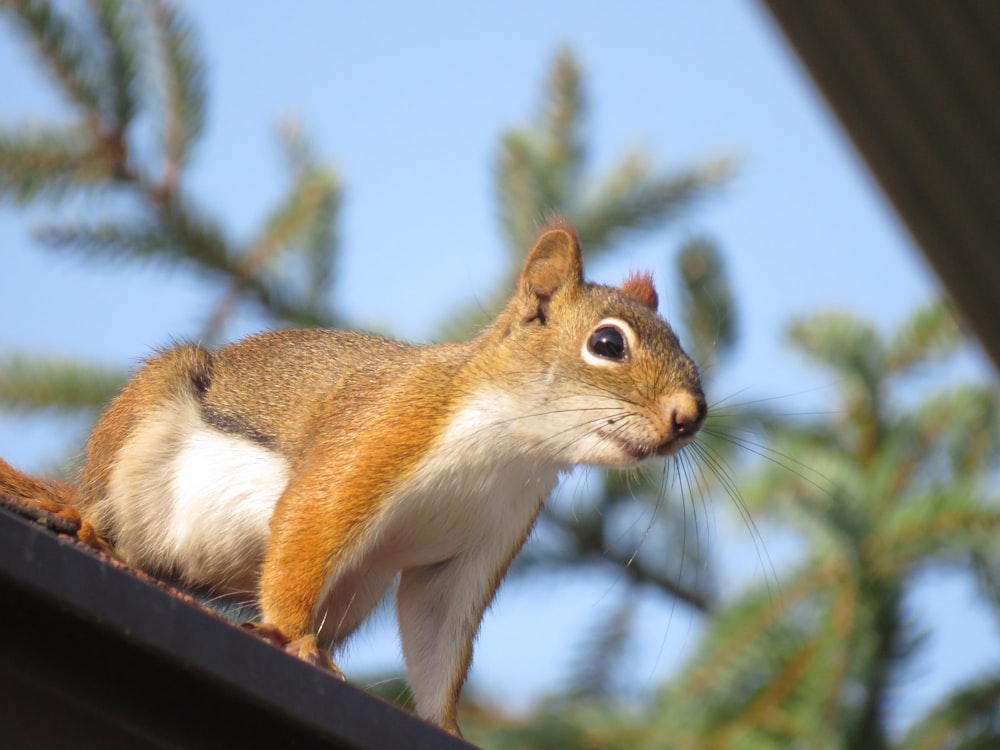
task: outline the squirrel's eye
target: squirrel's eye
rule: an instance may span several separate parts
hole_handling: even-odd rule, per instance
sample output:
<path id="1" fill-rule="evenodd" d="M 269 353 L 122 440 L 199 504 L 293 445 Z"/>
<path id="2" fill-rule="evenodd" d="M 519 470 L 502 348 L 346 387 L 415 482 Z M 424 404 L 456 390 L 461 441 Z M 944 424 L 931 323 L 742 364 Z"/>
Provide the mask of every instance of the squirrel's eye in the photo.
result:
<path id="1" fill-rule="evenodd" d="M 620 329 L 614 326 L 604 326 L 597 329 L 590 337 L 587 344 L 588 351 L 598 357 L 615 361 L 624 361 L 627 356 L 627 346 L 624 334 Z"/>

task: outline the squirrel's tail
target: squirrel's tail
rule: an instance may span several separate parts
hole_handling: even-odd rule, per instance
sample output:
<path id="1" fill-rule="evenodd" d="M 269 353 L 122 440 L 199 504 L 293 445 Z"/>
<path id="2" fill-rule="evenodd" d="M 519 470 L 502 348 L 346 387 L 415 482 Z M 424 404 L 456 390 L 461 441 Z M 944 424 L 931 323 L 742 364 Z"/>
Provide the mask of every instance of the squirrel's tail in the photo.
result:
<path id="1" fill-rule="evenodd" d="M 56 512 L 76 503 L 79 494 L 77 488 L 65 482 L 37 478 L 16 469 L 0 457 L 0 494 L 15 499 L 23 499 L 45 510 Z"/>

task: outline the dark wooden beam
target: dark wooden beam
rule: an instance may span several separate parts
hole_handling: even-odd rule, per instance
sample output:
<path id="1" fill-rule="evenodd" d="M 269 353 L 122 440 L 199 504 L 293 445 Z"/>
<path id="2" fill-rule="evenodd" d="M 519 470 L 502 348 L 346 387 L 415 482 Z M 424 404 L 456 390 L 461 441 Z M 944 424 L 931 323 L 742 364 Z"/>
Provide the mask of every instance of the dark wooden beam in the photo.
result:
<path id="1" fill-rule="evenodd" d="M 256 747 L 445 750 L 471 747 L 320 669 L 305 664 L 161 586 L 82 547 L 78 542 L 0 508 L 0 709 L 4 747 L 116 748 L 247 748 Z"/>

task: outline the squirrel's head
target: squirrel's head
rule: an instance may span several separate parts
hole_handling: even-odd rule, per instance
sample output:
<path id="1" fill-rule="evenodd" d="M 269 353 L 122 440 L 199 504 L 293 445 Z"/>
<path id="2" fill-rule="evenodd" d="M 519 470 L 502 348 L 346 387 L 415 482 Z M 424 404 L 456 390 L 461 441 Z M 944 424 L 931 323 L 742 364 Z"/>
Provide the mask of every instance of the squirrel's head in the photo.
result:
<path id="1" fill-rule="evenodd" d="M 684 351 L 671 327 L 657 312 L 658 297 L 649 274 L 632 274 L 620 288 L 585 282 L 578 238 L 569 222 L 558 220 L 540 235 L 523 268 L 515 294 L 493 329 L 499 337 L 500 356 L 491 364 L 502 369 L 505 381 L 513 383 L 526 408 L 519 428 L 536 438 L 540 450 L 549 450 L 568 463 L 628 467 L 648 457 L 671 455 L 692 440 L 706 418 L 706 405 L 697 368 Z"/>

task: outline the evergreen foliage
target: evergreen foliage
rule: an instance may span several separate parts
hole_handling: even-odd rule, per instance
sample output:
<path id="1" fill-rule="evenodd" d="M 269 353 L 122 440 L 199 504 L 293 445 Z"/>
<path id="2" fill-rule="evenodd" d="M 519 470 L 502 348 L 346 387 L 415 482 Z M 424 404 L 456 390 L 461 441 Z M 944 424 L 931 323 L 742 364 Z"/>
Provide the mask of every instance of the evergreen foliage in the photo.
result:
<path id="1" fill-rule="evenodd" d="M 258 234 L 247 243 L 232 240 L 218 219 L 208 214 L 187 189 L 187 174 L 204 125 L 206 98 L 203 62 L 193 30 L 174 5 L 160 0 L 100 0 L 71 12 L 63 4 L 34 0 L 3 0 L 3 17 L 17 26 L 68 105 L 69 121 L 26 125 L 5 123 L 0 127 L 0 205 L 46 206 L 48 219 L 35 233 L 40 243 L 52 251 L 70 252 L 98 263 L 151 263 L 181 267 L 219 282 L 220 296 L 199 337 L 208 342 L 222 340 L 225 326 L 240 304 L 252 303 L 277 325 L 339 325 L 343 320 L 330 303 L 330 289 L 338 246 L 335 228 L 342 190 L 336 172 L 321 164 L 300 130 L 290 126 L 281 132 L 291 184 L 285 196 L 262 222 Z M 66 363 L 15 355 L 0 360 L 0 399 L 7 408 L 26 410 L 41 406 L 59 411 L 97 411 L 126 373 L 109 374 L 96 365 Z M 92 211 L 59 212 L 68 197 L 80 198 Z"/>
<path id="2" fill-rule="evenodd" d="M 576 57 L 566 49 L 555 58 L 547 83 L 540 112 L 528 125 L 511 129 L 502 136 L 495 171 L 495 185 L 501 226 L 508 258 L 506 276 L 498 281 L 488 303 L 471 305 L 467 313 L 456 317 L 464 322 L 459 329 L 445 331 L 451 337 L 466 337 L 483 326 L 506 301 L 541 225 L 555 212 L 570 219 L 577 230 L 587 264 L 621 248 L 623 241 L 668 228 L 671 222 L 726 184 L 736 168 L 733 159 L 722 157 L 677 171 L 656 168 L 650 155 L 639 152 L 624 154 L 605 177 L 588 176 L 586 117 L 587 106 L 583 75 Z"/>

